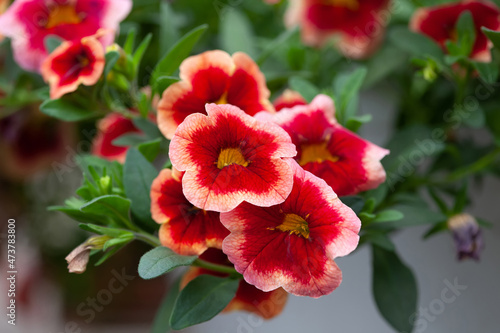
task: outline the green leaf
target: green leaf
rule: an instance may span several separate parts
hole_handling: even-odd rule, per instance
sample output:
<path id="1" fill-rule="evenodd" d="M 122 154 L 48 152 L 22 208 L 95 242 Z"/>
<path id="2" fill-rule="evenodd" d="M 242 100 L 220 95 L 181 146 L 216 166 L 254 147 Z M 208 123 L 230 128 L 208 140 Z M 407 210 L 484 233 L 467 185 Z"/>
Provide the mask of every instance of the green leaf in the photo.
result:
<path id="1" fill-rule="evenodd" d="M 221 16 L 220 31 L 221 45 L 224 50 L 231 54 L 239 51 L 244 52 L 253 57 L 256 55 L 255 45 L 251 23 L 248 18 L 236 9 L 235 8 L 231 8 L 224 11 Z"/>
<path id="2" fill-rule="evenodd" d="M 268 57 L 277 50 L 280 46 L 284 44 L 298 34 L 299 30 L 297 27 L 291 29 L 287 29 L 266 45 L 261 53 L 257 58 L 256 62 L 259 66 L 263 64 Z"/>
<path id="3" fill-rule="evenodd" d="M 150 162 L 154 161 L 158 155 L 161 149 L 161 144 L 163 140 L 162 138 L 156 138 L 158 139 L 142 143 L 137 146 L 137 148 L 142 155 Z"/>
<path id="4" fill-rule="evenodd" d="M 348 120 L 354 117 L 356 109 L 352 109 L 347 112 L 349 105 L 355 97 L 357 97 L 367 74 L 367 70 L 365 67 L 361 67 L 350 73 L 345 73 L 337 75 L 333 83 L 333 87 L 335 95 L 335 101 L 339 119 L 342 124 L 346 124 Z"/>
<path id="5" fill-rule="evenodd" d="M 372 247 L 373 280 L 372 285 L 375 301 L 380 312 L 390 325 L 399 332 L 411 332 L 413 329 L 413 323 L 412 316 L 417 312 L 417 287 L 415 278 L 411 270 L 403 263 L 395 252 L 384 249 L 374 244 Z"/>
<path id="6" fill-rule="evenodd" d="M 433 188 L 429 187 L 428 190 L 429 193 L 436 204 L 440 210 L 443 214 L 448 214 L 450 211 L 443 199 L 440 198 L 438 194 Z"/>
<path id="7" fill-rule="evenodd" d="M 299 77 L 291 77 L 289 81 L 289 85 L 291 89 L 300 93 L 304 98 L 307 102 L 311 102 L 320 92 L 318 88 L 308 81 Z"/>
<path id="8" fill-rule="evenodd" d="M 482 79 L 487 83 L 491 84 L 496 82 L 498 78 L 499 74 L 499 66 L 498 62 L 494 61 L 492 61 L 487 63 L 481 62 L 472 62 L 472 63 L 474 67 L 477 71 Z"/>
<path id="9" fill-rule="evenodd" d="M 442 221 L 429 228 L 423 236 L 424 239 L 427 239 L 431 237 L 432 236 L 444 231 L 448 230 L 447 221 Z"/>
<path id="10" fill-rule="evenodd" d="M 202 35 L 208 27 L 208 25 L 202 25 L 192 30 L 182 37 L 167 53 L 159 62 L 155 68 L 151 77 L 150 86 L 154 87 L 158 78 L 162 76 L 171 76 L 176 71 L 183 60 L 188 57 L 192 49 Z"/>
<path id="11" fill-rule="evenodd" d="M 126 54 L 132 54 L 134 46 L 135 36 L 136 38 L 137 30 L 134 28 L 132 28 L 128 31 L 126 41 L 124 45 L 123 49 Z"/>
<path id="12" fill-rule="evenodd" d="M 119 59 L 120 58 L 120 54 L 116 51 L 109 51 L 111 52 L 107 52 L 105 56 L 105 60 L 104 77 L 108 77 L 107 76 L 114 66 Z"/>
<path id="13" fill-rule="evenodd" d="M 108 240 L 103 246 L 103 251 L 106 251 L 111 248 L 118 245 L 123 246 L 134 240 L 134 236 L 131 232 L 130 234 L 126 234 L 119 237 Z"/>
<path id="14" fill-rule="evenodd" d="M 373 118 L 374 117 L 370 114 L 366 114 L 364 115 L 355 117 L 348 119 L 347 123 L 346 124 L 346 128 L 354 132 L 357 132 L 362 125 L 370 122 Z"/>
<path id="15" fill-rule="evenodd" d="M 485 27 L 482 27 L 481 29 L 483 33 L 484 33 L 493 44 L 496 49 L 500 50 L 500 32 L 489 29 Z"/>
<path id="16" fill-rule="evenodd" d="M 61 45 L 64 40 L 59 37 L 56 35 L 47 35 L 49 36 L 45 37 L 44 42 L 45 48 L 49 54 L 51 53 L 57 48 Z"/>
<path id="17" fill-rule="evenodd" d="M 40 110 L 44 113 L 50 116 L 58 119 L 63 121 L 74 122 L 97 117 L 98 113 L 89 110 L 89 109 L 81 107 L 63 97 L 62 99 L 48 100 L 44 101 L 40 106 Z"/>
<path id="18" fill-rule="evenodd" d="M 154 91 L 159 92 L 157 93 L 161 96 L 166 89 L 172 84 L 177 82 L 181 80 L 180 79 L 176 77 L 170 76 L 160 76 L 155 82 L 155 86 L 153 87 Z"/>
<path id="19" fill-rule="evenodd" d="M 95 263 L 95 266 L 99 266 L 120 250 L 122 248 L 126 245 L 124 242 L 123 244 L 119 244 L 113 247 L 103 254 L 99 260 Z"/>
<path id="20" fill-rule="evenodd" d="M 150 190 L 152 182 L 157 177 L 158 172 L 154 166 L 135 148 L 130 148 L 127 154 L 124 169 L 124 187 L 126 195 L 131 201 L 131 208 L 134 215 L 143 225 L 152 230 L 156 230 L 158 226 L 151 218 L 150 205 Z"/>
<path id="21" fill-rule="evenodd" d="M 208 275 L 200 275 L 189 283 L 180 293 L 175 304 L 170 320 L 171 328 L 178 330 L 210 320 L 223 310 L 234 297 L 236 293 L 239 283 L 239 279 L 224 278 Z"/>
<path id="22" fill-rule="evenodd" d="M 434 224 L 446 219 L 446 215 L 440 212 L 435 212 L 431 210 L 426 206 L 417 206 L 413 204 L 400 204 L 390 207 L 393 209 L 399 211 L 404 215 L 403 219 L 397 221 L 379 222 L 369 226 L 371 227 L 380 228 L 400 228 L 398 229 L 414 226 L 430 224 Z"/>
<path id="23" fill-rule="evenodd" d="M 460 53 L 457 55 L 461 55 L 467 57 L 471 54 L 476 37 L 475 27 L 474 22 L 472 15 L 469 11 L 464 11 L 460 16 L 457 22 L 456 27 L 458 37 L 457 44 Z"/>
<path id="24" fill-rule="evenodd" d="M 360 244 L 366 241 L 367 241 L 389 251 L 395 251 L 395 246 L 394 244 L 386 233 L 378 232 L 368 232 L 361 236 Z"/>
<path id="25" fill-rule="evenodd" d="M 87 203 L 80 208 L 81 211 L 112 218 L 115 222 L 124 227 L 129 228 L 131 227 L 131 223 L 129 217 L 130 204 L 130 200 L 116 195 L 107 195 L 96 198 Z"/>
<path id="26" fill-rule="evenodd" d="M 468 183 L 464 182 L 461 188 L 457 194 L 453 210 L 453 213 L 456 214 L 462 213 L 466 206 L 468 202 Z"/>
<path id="27" fill-rule="evenodd" d="M 169 272 L 178 267 L 185 266 L 190 266 L 197 258 L 197 256 L 182 256 L 177 254 L 168 248 L 159 246 L 153 249 L 143 255 L 140 260 L 138 270 L 140 277 L 144 279 L 150 279 L 155 278 Z"/>
<path id="28" fill-rule="evenodd" d="M 398 221 L 404 218 L 404 214 L 399 211 L 395 210 L 385 210 L 376 214 L 376 217 L 373 222 L 383 222 Z"/>
<path id="29" fill-rule="evenodd" d="M 65 206 L 52 206 L 47 209 L 50 211 L 58 211 L 65 214 L 69 217 L 79 222 L 86 223 L 102 223 L 106 221 L 99 215 L 81 212 L 78 206 L 78 208 L 74 208 Z"/>
<path id="30" fill-rule="evenodd" d="M 382 80 L 388 76 L 392 73 L 402 68 L 407 64 L 408 60 L 407 54 L 401 50 L 393 46 L 387 46 L 382 49 L 378 52 L 368 61 L 367 66 L 367 74 L 363 86 L 365 88 L 371 87 L 376 83 Z M 392 61 L 387 61 L 388 58 Z"/>
<path id="31" fill-rule="evenodd" d="M 149 33 L 143 40 L 139 46 L 137 48 L 133 56 L 133 63 L 136 73 L 138 70 L 139 66 L 146 51 L 151 41 L 152 37 L 152 33 Z"/>
<path id="32" fill-rule="evenodd" d="M 116 146 L 126 147 L 135 146 L 145 142 L 147 140 L 145 136 L 142 134 L 128 134 L 128 133 L 121 136 L 120 136 L 112 141 L 112 144 Z"/>
<path id="33" fill-rule="evenodd" d="M 414 56 L 419 56 L 421 57 L 430 56 L 437 60 L 443 59 L 443 53 L 441 49 L 438 44 L 428 37 L 422 34 L 415 33 L 408 30 L 407 26 L 397 26 L 392 29 L 389 33 L 389 38 L 392 43 L 399 48 L 405 51 Z"/>
<path id="34" fill-rule="evenodd" d="M 376 188 L 372 190 L 367 191 L 364 193 L 364 197 L 369 199 L 373 199 L 375 204 L 374 208 L 378 207 L 384 200 L 386 197 L 388 193 L 388 188 L 385 184 L 381 184 Z"/>
<path id="35" fill-rule="evenodd" d="M 343 196 L 339 198 L 344 204 L 348 206 L 357 214 L 359 214 L 362 210 L 365 205 L 365 200 L 360 196 Z"/>
<path id="36" fill-rule="evenodd" d="M 159 55 L 162 56 L 167 52 L 168 48 L 176 42 L 179 38 L 179 33 L 176 24 L 176 19 L 178 16 L 172 11 L 171 4 L 167 2 L 163 1 L 160 4 L 160 27 L 159 50 L 160 51 Z"/>
<path id="37" fill-rule="evenodd" d="M 166 333 L 171 331 L 170 322 L 170 318 L 176 301 L 180 291 L 180 283 L 181 279 L 179 277 L 173 285 L 169 288 L 168 293 L 162 302 L 155 316 L 154 321 L 152 325 L 151 333 Z"/>
<path id="38" fill-rule="evenodd" d="M 134 125 L 139 129 L 145 134 L 147 138 L 151 140 L 159 138 L 163 138 L 163 136 L 156 124 L 155 124 L 148 119 L 142 118 L 134 118 L 133 121 Z"/>
<path id="39" fill-rule="evenodd" d="M 123 237 L 126 238 L 130 238 L 128 237 L 134 238 L 134 234 L 131 232 L 127 230 L 114 228 L 103 227 L 98 225 L 88 223 L 86 224 L 80 224 L 79 227 L 84 230 L 101 235 L 104 235 L 109 236 L 115 238 L 119 238 Z"/>

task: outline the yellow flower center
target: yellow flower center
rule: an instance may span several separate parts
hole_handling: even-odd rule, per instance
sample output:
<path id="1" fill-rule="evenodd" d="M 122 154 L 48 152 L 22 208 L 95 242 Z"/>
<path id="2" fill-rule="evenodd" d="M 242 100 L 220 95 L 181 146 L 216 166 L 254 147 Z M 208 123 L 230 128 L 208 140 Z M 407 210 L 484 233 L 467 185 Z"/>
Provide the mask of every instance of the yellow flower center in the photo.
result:
<path id="1" fill-rule="evenodd" d="M 81 18 L 79 16 L 76 12 L 74 5 L 62 5 L 60 6 L 56 6 L 51 9 L 49 15 L 48 20 L 45 26 L 47 28 L 52 28 L 64 24 L 77 24 L 81 22 Z"/>
<path id="2" fill-rule="evenodd" d="M 302 145 L 302 153 L 300 158 L 299 163 L 302 166 L 308 163 L 315 162 L 322 163 L 320 162 L 327 161 L 336 162 L 340 159 L 336 156 L 334 156 L 328 151 L 327 146 L 328 142 L 319 143 L 309 144 Z"/>
<path id="3" fill-rule="evenodd" d="M 220 169 L 224 168 L 226 166 L 234 164 L 240 165 L 246 167 L 250 164 L 249 163 L 245 158 L 239 148 L 226 148 L 221 151 L 219 155 L 217 163 L 217 167 Z"/>
<path id="4" fill-rule="evenodd" d="M 289 232 L 291 236 L 292 234 L 299 235 L 307 239 L 309 238 L 309 233 L 310 233 L 307 221 L 299 215 L 293 214 L 286 214 L 283 223 L 275 228 L 275 229 L 279 230 L 283 232 Z"/>
<path id="5" fill-rule="evenodd" d="M 352 11 L 355 11 L 359 9 L 359 4 L 358 0 L 325 0 L 326 4 L 334 6 L 343 7 L 344 7 Z"/>
<path id="6" fill-rule="evenodd" d="M 219 98 L 220 99 L 216 101 L 215 104 L 228 104 L 227 97 L 227 92 L 223 92 L 225 93 Z"/>

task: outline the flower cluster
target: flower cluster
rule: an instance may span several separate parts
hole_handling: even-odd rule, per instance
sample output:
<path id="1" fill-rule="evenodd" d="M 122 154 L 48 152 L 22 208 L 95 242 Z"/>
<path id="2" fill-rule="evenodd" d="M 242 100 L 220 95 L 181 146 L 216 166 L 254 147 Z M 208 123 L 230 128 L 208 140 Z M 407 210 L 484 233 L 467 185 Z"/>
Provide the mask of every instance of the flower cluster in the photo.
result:
<path id="1" fill-rule="evenodd" d="M 55 36 L 66 41 L 75 41 L 95 34 L 101 29 L 116 31 L 119 23 L 127 16 L 132 7 L 132 0 L 72 0 L 62 1 L 16 0 L 0 18 L 0 33 L 12 39 L 13 52 L 17 63 L 24 69 L 38 72 L 49 53 L 45 46 L 45 41 L 48 36 Z M 105 47 L 113 42 L 114 34 L 102 35 L 100 41 Z"/>
<path id="2" fill-rule="evenodd" d="M 361 138 L 339 125 L 335 118 L 332 98 L 319 94 L 310 105 L 298 93 L 288 90 L 271 105 L 263 74 L 246 54 L 238 53 L 231 56 L 221 51 L 210 51 L 187 59 L 181 66 L 181 81 L 170 86 L 164 93 L 158 107 L 158 125 L 166 137 L 171 138 L 169 154 L 173 169 L 164 169 L 153 183 L 151 190 L 151 208 L 153 219 L 160 224 L 160 242 L 181 255 L 209 256 L 210 261 L 227 265 L 232 263 L 244 279 L 235 298 L 228 308 L 235 306 L 255 312 L 256 305 L 244 301 L 246 289 L 258 289 L 264 300 L 267 292 L 291 293 L 302 296 L 318 297 L 331 293 L 341 282 L 343 275 L 333 259 L 349 254 L 357 247 L 361 222 L 355 213 L 339 199 L 338 195 L 354 194 L 376 187 L 386 179 L 380 160 L 389 152 Z M 183 280 L 191 280 L 198 274 L 211 273 L 194 267 Z M 274 313 L 261 316 L 271 317 Z"/>

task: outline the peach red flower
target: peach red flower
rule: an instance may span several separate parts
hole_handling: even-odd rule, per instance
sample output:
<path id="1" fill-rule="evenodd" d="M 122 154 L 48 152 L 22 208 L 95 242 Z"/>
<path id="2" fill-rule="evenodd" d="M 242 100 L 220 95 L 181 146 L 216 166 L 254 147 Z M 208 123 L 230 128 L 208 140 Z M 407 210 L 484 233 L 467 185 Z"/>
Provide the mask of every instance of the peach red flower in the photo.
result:
<path id="1" fill-rule="evenodd" d="M 47 57 L 43 63 L 41 69 L 41 73 L 45 81 L 49 83 L 50 87 L 50 96 L 53 100 L 59 98 L 66 94 L 77 90 L 80 83 L 89 86 L 96 84 L 103 72 L 105 64 L 105 52 L 103 47 L 96 36 L 87 36 L 80 40 L 68 42 L 64 42 Z"/>
<path id="2" fill-rule="evenodd" d="M 92 154 L 111 161 L 115 160 L 121 163 L 125 162 L 127 152 L 129 147 L 113 145 L 114 140 L 125 134 L 142 133 L 134 124 L 132 120 L 119 113 L 114 112 L 109 114 L 97 123 L 98 134 L 94 137 L 92 145 Z"/>
<path id="3" fill-rule="evenodd" d="M 44 44 L 45 38 L 50 35 L 54 35 L 68 41 L 77 40 L 94 34 L 101 28 L 117 31 L 120 22 L 128 15 L 132 7 L 132 0 L 16 0 L 0 18 L 0 33 L 11 38 L 14 55 L 17 63 L 24 69 L 38 72 L 41 64 L 48 54 Z M 114 38 L 112 33 L 101 38 L 101 42 L 106 46 L 111 44 Z"/>
<path id="4" fill-rule="evenodd" d="M 330 40 L 334 40 L 338 49 L 347 57 L 357 59 L 368 57 L 378 48 L 385 34 L 385 27 L 389 18 L 389 10 L 390 0 L 291 0 L 285 18 L 286 25 L 290 27 L 300 25 L 302 33 L 302 38 L 305 44 L 317 47 L 323 46 Z"/>
<path id="5" fill-rule="evenodd" d="M 273 104 L 276 110 L 277 111 L 281 110 L 285 108 L 291 108 L 298 105 L 306 105 L 307 101 L 301 96 L 301 94 L 295 91 L 288 89 L 286 89 L 280 96 L 273 101 Z"/>
<path id="6" fill-rule="evenodd" d="M 299 105 L 289 109 L 284 109 L 275 114 L 259 113 L 254 117 L 263 121 L 273 121 L 284 128 L 291 137 L 298 150 L 298 154 L 295 158 L 304 169 L 325 180 L 339 196 L 350 195 L 363 191 L 375 188 L 385 181 L 386 174 L 380 160 L 390 152 L 365 140 L 339 125 L 334 117 L 334 105 L 332 99 L 325 95 L 318 95 L 310 105 L 303 106 Z"/>
<path id="7" fill-rule="evenodd" d="M 210 103 L 235 105 L 252 116 L 262 110 L 274 111 L 268 99 L 270 94 L 267 88 L 264 76 L 260 71 L 256 63 L 246 54 L 238 52 L 231 56 L 224 51 L 214 50 L 190 57 L 183 61 L 180 67 L 180 75 L 181 81 L 173 84 L 165 90 L 158 106 L 158 122 L 160 130 L 168 139 L 172 138 L 177 127 L 188 115 L 195 113 L 205 114 L 205 104 Z"/>
<path id="8" fill-rule="evenodd" d="M 343 275 L 333 259 L 347 255 L 357 247 L 361 222 L 353 211 L 341 202 L 331 188 L 321 179 L 304 170 L 294 160 L 288 159 L 294 171 L 294 183 L 292 192 L 284 203 L 269 207 L 258 207 L 244 202 L 231 212 L 221 213 L 221 222 L 231 233 L 223 242 L 223 251 L 248 283 L 266 292 L 282 287 L 286 291 L 295 295 L 317 297 L 329 294 L 340 285 Z"/>
<path id="9" fill-rule="evenodd" d="M 483 62 L 491 62 L 491 56 L 490 50 L 493 46 L 492 43 L 481 30 L 482 26 L 496 31 L 500 30 L 500 10 L 497 5 L 489 1 L 478 1 L 469 0 L 430 7 L 420 8 L 414 13 L 410 23 L 410 29 L 428 36 L 434 40 L 446 51 L 445 41 L 457 39 L 456 24 L 461 14 L 468 10 L 471 13 L 475 24 L 476 38 L 470 56 L 471 59 Z"/>
<path id="10" fill-rule="evenodd" d="M 186 171 L 183 180 L 183 191 L 187 199 L 194 205 L 202 209 L 223 212 L 231 210 L 244 201 L 261 206 L 270 206 L 283 202 L 292 189 L 293 175 L 290 166 L 282 158 L 296 156 L 296 150 L 288 134 L 277 125 L 258 121 L 234 105 L 225 105 L 207 104 L 206 109 L 208 116 L 198 113 L 188 116 L 178 128 L 170 144 L 169 154 L 173 166 L 180 171 Z"/>
<path id="11" fill-rule="evenodd" d="M 247 283 L 241 279 L 235 296 L 222 312 L 241 311 L 245 311 L 253 313 L 265 319 L 269 319 L 273 318 L 281 313 L 288 299 L 288 293 L 281 288 L 268 292 L 264 292 Z M 198 276 L 203 274 L 207 274 L 224 277 L 228 275 L 198 267 L 191 267 L 182 278 L 180 286 L 182 289 L 192 280 Z M 206 261 L 217 264 L 222 265 L 232 266 L 227 257 L 222 251 L 214 249 L 209 249 L 199 257 Z"/>
<path id="12" fill-rule="evenodd" d="M 222 245 L 222 240 L 227 236 L 229 232 L 220 222 L 219 217 L 219 213 L 211 211 L 205 211 L 194 206 L 184 197 L 182 190 L 182 173 L 176 170 L 164 169 L 153 182 L 151 190 L 151 210 L 153 219 L 157 222 L 161 224 L 159 235 L 160 240 L 163 245 L 182 255 L 199 255 L 209 248 L 216 248 L 221 249 Z"/>

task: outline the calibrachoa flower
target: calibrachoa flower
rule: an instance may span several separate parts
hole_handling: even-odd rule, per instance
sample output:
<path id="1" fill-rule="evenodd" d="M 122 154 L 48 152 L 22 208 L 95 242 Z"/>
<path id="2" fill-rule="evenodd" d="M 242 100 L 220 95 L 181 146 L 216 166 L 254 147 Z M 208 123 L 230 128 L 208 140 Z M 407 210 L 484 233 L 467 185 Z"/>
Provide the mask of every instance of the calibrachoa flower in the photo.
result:
<path id="1" fill-rule="evenodd" d="M 23 179 L 41 170 L 50 168 L 67 157 L 68 153 L 67 149 L 72 147 L 76 141 L 74 132 L 75 128 L 72 124 L 62 122 L 49 117 L 39 111 L 39 105 L 32 105 L 1 119 L 0 122 L 0 157 L 0 168 L 1 174 L 17 179 Z"/>
<path id="2" fill-rule="evenodd" d="M 26 70 L 39 71 L 42 62 L 48 54 L 44 44 L 45 38 L 50 35 L 54 35 L 68 41 L 77 40 L 94 34 L 101 28 L 117 31 L 120 22 L 127 16 L 132 7 L 132 0 L 16 0 L 0 18 L 0 33 L 11 38 L 15 58 L 18 64 Z M 110 45 L 114 38 L 113 34 L 107 34 L 100 39 L 104 46 Z"/>
<path id="3" fill-rule="evenodd" d="M 472 59 L 483 62 L 491 62 L 491 57 L 490 50 L 493 45 L 481 30 L 481 26 L 494 30 L 500 30 L 500 10 L 494 3 L 487 1 L 474 1 L 468 0 L 455 3 L 447 4 L 430 7 L 421 8 L 416 11 L 411 19 L 410 26 L 411 30 L 424 34 L 433 39 L 446 51 L 445 41 L 450 40 L 456 40 L 457 36 L 456 28 L 456 24 L 461 14 L 468 10 L 471 13 L 474 21 L 476 33 L 476 37 L 470 57 Z"/>
<path id="4" fill-rule="evenodd" d="M 481 252 L 484 246 L 481 230 L 475 218 L 469 214 L 463 213 L 450 217 L 447 223 L 449 229 L 453 234 L 458 259 L 463 260 L 469 258 L 479 261 Z"/>
<path id="5" fill-rule="evenodd" d="M 50 95 L 52 99 L 57 99 L 70 92 L 76 91 L 80 84 L 91 86 L 97 83 L 103 72 L 105 64 L 105 51 L 97 36 L 84 37 L 80 40 L 68 42 L 64 42 L 46 58 L 41 67 L 41 73 L 45 81 L 49 83 L 50 87 Z"/>
<path id="6" fill-rule="evenodd" d="M 130 147 L 120 146 L 116 146 L 113 141 L 123 135 L 129 133 L 142 133 L 134 124 L 132 120 L 117 112 L 109 114 L 97 123 L 98 134 L 94 137 L 92 145 L 92 154 L 108 160 L 115 160 L 121 163 L 125 162 L 127 152 Z"/>
<path id="7" fill-rule="evenodd" d="M 309 105 L 301 106 L 296 106 L 290 109 L 284 109 L 275 114 L 271 114 L 263 112 L 256 115 L 257 119 L 264 121 L 274 121 L 288 132 L 297 148 L 298 153 L 295 158 L 301 166 L 327 182 L 339 196 L 349 195 L 375 188 L 385 181 L 386 174 L 380 161 L 389 151 L 361 138 L 338 124 L 334 116 L 334 105 L 332 99 L 325 95 L 318 95 Z"/>
<path id="8" fill-rule="evenodd" d="M 285 108 L 291 108 L 298 105 L 306 105 L 307 101 L 302 97 L 300 93 L 297 92 L 292 90 L 286 89 L 280 96 L 273 101 L 273 104 L 276 110 L 277 111 L 281 110 Z"/>
<path id="9" fill-rule="evenodd" d="M 300 296 L 319 297 L 330 293 L 340 285 L 342 278 L 342 273 L 334 261 L 336 257 L 345 256 L 357 247 L 361 222 L 353 211 L 341 202 L 331 188 L 321 179 L 304 170 L 294 160 L 288 159 L 294 171 L 294 183 L 292 192 L 284 203 L 270 207 L 258 207 L 244 202 L 231 212 L 221 213 L 221 221 L 232 233 L 223 241 L 223 251 L 234 265 L 236 270 L 242 274 L 247 282 L 264 291 L 270 291 L 282 286 L 287 292 Z"/>
<path id="10" fill-rule="evenodd" d="M 210 103 L 235 105 L 251 116 L 262 110 L 274 111 L 268 99 L 270 94 L 267 88 L 264 76 L 260 71 L 256 63 L 246 54 L 238 52 L 231 56 L 224 51 L 214 50 L 190 57 L 183 61 L 180 67 L 180 75 L 181 81 L 173 84 L 165 90 L 158 106 L 158 122 L 160 130 L 168 139 L 172 138 L 178 125 L 189 115 L 195 113 L 205 113 L 205 104 Z"/>
<path id="11" fill-rule="evenodd" d="M 202 209 L 223 212 L 231 210 L 244 201 L 261 206 L 270 206 L 283 202 L 292 189 L 293 175 L 291 168 L 282 158 L 296 156 L 296 150 L 288 134 L 277 125 L 258 121 L 234 105 L 225 105 L 207 104 L 206 109 L 208 116 L 199 113 L 188 116 L 178 128 L 170 144 L 169 154 L 173 166 L 180 171 L 186 171 L 182 181 L 184 195 L 194 205 Z"/>
<path id="12" fill-rule="evenodd" d="M 247 283 L 243 280 L 240 280 L 239 286 L 235 296 L 231 302 L 226 307 L 222 312 L 239 311 L 245 311 L 257 314 L 265 319 L 271 319 L 281 313 L 288 299 L 288 293 L 281 288 L 276 289 L 270 292 L 264 292 Z M 223 277 L 228 275 L 226 274 L 217 272 L 197 267 L 191 267 L 182 278 L 180 287 L 183 288 L 192 280 L 198 276 L 204 274 L 208 274 Z M 227 257 L 221 250 L 209 249 L 200 256 L 201 259 L 213 263 L 223 265 L 232 266 Z"/>
<path id="13" fill-rule="evenodd" d="M 182 255 L 199 255 L 210 247 L 221 249 L 223 240 L 229 233 L 227 229 L 220 223 L 219 217 L 219 213 L 211 211 L 205 211 L 194 206 L 184 197 L 182 189 L 182 173 L 176 170 L 164 169 L 154 181 L 151 190 L 151 210 L 153 219 L 158 223 L 162 224 L 160 229 L 159 236 L 162 245 L 167 247 Z"/>
<path id="14" fill-rule="evenodd" d="M 303 42 L 309 45 L 317 47 L 322 46 L 332 39 L 336 38 L 336 44 L 338 48 L 345 56 L 356 59 L 369 57 L 377 49 L 383 38 L 386 24 L 389 18 L 389 8 L 390 0 L 291 0 L 285 18 L 287 26 L 291 27 L 297 25 L 301 27 Z"/>

